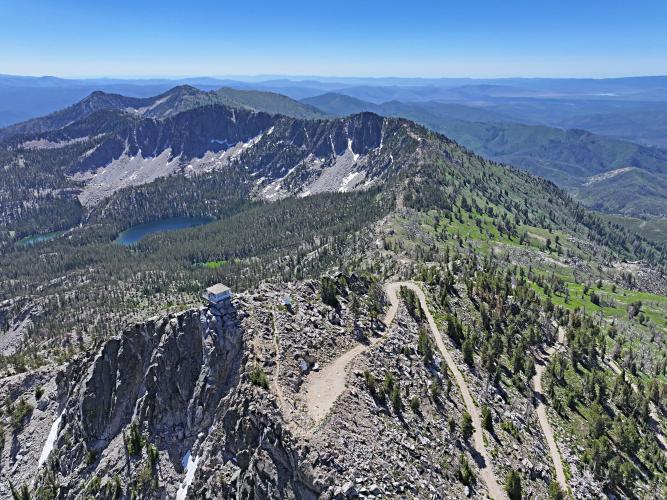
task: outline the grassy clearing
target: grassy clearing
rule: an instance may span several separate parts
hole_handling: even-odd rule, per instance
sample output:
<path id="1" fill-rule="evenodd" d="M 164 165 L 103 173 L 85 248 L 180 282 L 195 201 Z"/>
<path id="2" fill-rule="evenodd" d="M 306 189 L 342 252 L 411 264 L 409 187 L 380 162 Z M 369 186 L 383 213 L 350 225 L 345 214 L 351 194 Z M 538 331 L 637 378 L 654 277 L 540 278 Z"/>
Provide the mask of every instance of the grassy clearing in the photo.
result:
<path id="1" fill-rule="evenodd" d="M 210 261 L 197 263 L 194 265 L 204 267 L 211 269 L 215 269 L 219 268 L 228 263 L 228 261 L 226 260 L 217 260 L 213 261 Z"/>
<path id="2" fill-rule="evenodd" d="M 642 302 L 641 313 L 647 321 L 640 323 L 639 315 L 634 321 L 643 326 L 648 326 L 649 322 L 667 333 L 667 297 L 650 293 L 630 290 L 604 283 L 602 287 L 591 286 L 586 294 L 586 285 L 579 283 L 566 281 L 565 285 L 569 293 L 547 294 L 544 289 L 532 282 L 533 289 L 541 296 L 545 298 L 548 296 L 554 304 L 559 305 L 571 310 L 583 310 L 590 315 L 601 315 L 606 319 L 628 320 L 628 305 L 638 302 Z M 591 301 L 594 296 L 599 297 L 599 305 Z"/>

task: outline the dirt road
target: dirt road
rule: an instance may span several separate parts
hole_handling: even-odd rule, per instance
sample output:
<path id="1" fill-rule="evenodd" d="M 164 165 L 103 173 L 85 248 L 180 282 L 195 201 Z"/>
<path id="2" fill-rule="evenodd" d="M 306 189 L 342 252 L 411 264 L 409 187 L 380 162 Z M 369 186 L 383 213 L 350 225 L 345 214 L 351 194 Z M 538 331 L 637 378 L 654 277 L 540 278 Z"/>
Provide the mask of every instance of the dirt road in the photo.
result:
<path id="1" fill-rule="evenodd" d="M 546 349 L 546 360 L 542 363 L 538 361 L 536 365 L 536 372 L 532 380 L 532 384 L 537 398 L 537 402 L 536 411 L 540 425 L 547 442 L 552 461 L 554 465 L 556 473 L 556 478 L 561 488 L 566 492 L 569 490 L 562 462 L 562 458 L 556 442 L 554 433 L 548 419 L 544 402 L 542 384 L 541 380 L 549 359 L 554 353 L 558 351 L 559 346 L 564 345 L 565 339 L 565 329 L 559 325 L 557 344 Z"/>
<path id="2" fill-rule="evenodd" d="M 383 320 L 388 327 L 394 319 L 399 306 L 398 292 L 403 285 L 415 292 L 420 302 L 436 344 L 454 377 L 456 383 L 462 395 L 467 411 L 471 416 L 474 430 L 473 437 L 473 446 L 479 458 L 477 461 L 480 469 L 480 475 L 487 488 L 490 496 L 495 499 L 507 499 L 505 491 L 501 488 L 493 471 L 491 458 L 485 444 L 480 414 L 466 382 L 453 357 L 446 347 L 428 307 L 425 295 L 419 286 L 410 282 L 397 282 L 386 285 L 385 289 L 390 301 L 390 306 Z M 366 350 L 381 339 L 375 339 L 368 345 L 359 345 L 342 354 L 331 363 L 318 372 L 311 374 L 306 391 L 306 400 L 311 418 L 315 421 L 316 425 L 323 420 L 333 406 L 336 400 L 345 390 L 349 364 L 354 358 Z"/>
<path id="3" fill-rule="evenodd" d="M 487 488 L 489 495 L 495 499 L 506 499 L 507 495 L 500 486 L 493 470 L 491 458 L 484 441 L 484 435 L 481 423 L 480 412 L 476 405 L 466 382 L 453 357 L 446 347 L 428 307 L 425 295 L 420 287 L 410 282 L 401 282 L 394 284 L 397 288 L 404 286 L 412 290 L 416 293 L 429 325 L 432 334 L 441 353 L 454 377 L 456 383 L 462 395 L 467 411 L 471 416 L 474 430 L 473 437 L 473 444 L 476 451 L 481 458 L 478 462 L 480 469 L 480 474 Z"/>
<path id="4" fill-rule="evenodd" d="M 373 338 L 368 345 L 360 344 L 342 354 L 337 358 L 317 372 L 309 374 L 305 395 L 309 414 L 316 425 L 324 419 L 331 409 L 338 397 L 345 391 L 348 368 L 352 360 L 357 356 L 379 341 L 381 339 Z M 390 306 L 383 320 L 387 327 L 392 323 L 398 309 L 398 301 L 397 292 L 399 287 L 393 283 L 385 286 L 385 290 L 390 300 Z"/>

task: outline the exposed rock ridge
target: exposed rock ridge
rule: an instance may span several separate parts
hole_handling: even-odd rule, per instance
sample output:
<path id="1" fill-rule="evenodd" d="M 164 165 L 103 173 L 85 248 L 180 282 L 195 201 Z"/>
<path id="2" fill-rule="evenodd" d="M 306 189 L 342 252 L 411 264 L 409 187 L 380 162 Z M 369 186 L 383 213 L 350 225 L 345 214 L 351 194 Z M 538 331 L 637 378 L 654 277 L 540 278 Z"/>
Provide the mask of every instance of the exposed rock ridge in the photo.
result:
<path id="1" fill-rule="evenodd" d="M 243 336 L 235 309 L 229 302 L 218 309 L 214 307 L 195 309 L 133 325 L 120 335 L 109 340 L 89 360 L 80 360 L 59 378 L 62 392 L 67 392 L 62 421 L 49 466 L 57 475 L 69 496 L 76 496 L 83 486 L 79 477 L 125 478 L 120 483 L 130 485 L 134 492 L 148 489 L 157 497 L 172 496 L 182 473 L 182 457 L 205 438 L 214 421 L 221 402 L 238 380 L 243 348 Z M 133 427 L 142 435 L 142 446 L 156 445 L 159 465 L 159 486 L 146 485 L 137 478 L 145 464 L 141 450 L 133 455 L 130 449 Z"/>

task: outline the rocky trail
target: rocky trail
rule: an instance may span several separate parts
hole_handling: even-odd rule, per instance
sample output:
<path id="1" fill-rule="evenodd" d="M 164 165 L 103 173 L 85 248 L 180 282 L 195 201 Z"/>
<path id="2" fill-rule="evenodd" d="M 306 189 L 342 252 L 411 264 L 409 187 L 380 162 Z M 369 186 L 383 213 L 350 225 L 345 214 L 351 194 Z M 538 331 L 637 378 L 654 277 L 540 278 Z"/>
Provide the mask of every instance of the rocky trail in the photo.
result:
<path id="1" fill-rule="evenodd" d="M 271 317 L 273 336 L 273 340 L 275 352 L 275 357 L 276 363 L 274 376 L 272 378 L 271 384 L 273 392 L 276 394 L 278 404 L 282 412 L 287 416 L 290 412 L 290 406 L 288 404 L 281 386 L 279 382 L 279 377 L 281 369 L 280 344 L 276 323 L 275 314 L 275 309 L 271 313 Z M 299 430 L 298 429 L 291 429 L 293 430 Z"/>
<path id="2" fill-rule="evenodd" d="M 480 475 L 486 486 L 490 497 L 496 499 L 506 499 L 507 495 L 498 482 L 492 467 L 491 456 L 486 447 L 479 409 L 476 405 L 468 386 L 452 355 L 446 347 L 428 307 L 425 295 L 420 287 L 410 282 L 403 282 L 394 284 L 398 287 L 404 286 L 414 291 L 418 298 L 427 320 L 432 334 L 435 339 L 437 347 L 445 360 L 449 369 L 452 373 L 463 398 L 467 411 L 471 416 L 474 430 L 473 439 L 474 448 L 478 455 L 477 461 L 480 471 Z"/>
<path id="3" fill-rule="evenodd" d="M 381 338 L 372 338 L 368 345 L 360 344 L 342 354 L 326 366 L 317 372 L 313 372 L 309 378 L 305 393 L 308 412 L 316 426 L 325 418 L 338 398 L 345 390 L 349 365 L 356 356 L 364 352 L 378 342 Z M 396 283 L 385 285 L 385 291 L 390 299 L 390 306 L 382 321 L 389 327 L 396 315 L 399 305 L 397 292 L 399 288 Z"/>
<path id="4" fill-rule="evenodd" d="M 566 477 L 564 471 L 562 459 L 555 437 L 553 430 L 549 422 L 543 396 L 542 377 L 547 365 L 549 358 L 563 346 L 565 342 L 565 329 L 559 325 L 557 343 L 545 350 L 545 358 L 536 364 L 536 372 L 533 378 L 532 383 L 536 396 L 537 403 L 536 408 L 537 417 L 547 442 L 556 473 L 556 478 L 561 488 L 564 492 L 569 490 Z"/>
<path id="5" fill-rule="evenodd" d="M 385 285 L 385 289 L 390 301 L 390 306 L 384 318 L 385 325 L 389 326 L 395 317 L 399 306 L 398 290 L 404 286 L 414 291 L 418 297 L 436 343 L 451 372 L 462 395 L 466 408 L 472 419 L 474 429 L 473 442 L 481 477 L 487 488 L 490 498 L 506 500 L 507 496 L 499 484 L 491 465 L 491 457 L 486 447 L 481 422 L 480 412 L 475 403 L 469 388 L 451 353 L 447 350 L 440 333 L 428 308 L 426 298 L 420 287 L 410 282 L 396 282 Z M 331 409 L 338 397 L 345 391 L 348 368 L 352 360 L 381 339 L 376 339 L 368 345 L 359 345 L 344 353 L 320 371 L 313 374 L 306 389 L 308 409 L 311 416 L 316 423 L 321 422 Z"/>

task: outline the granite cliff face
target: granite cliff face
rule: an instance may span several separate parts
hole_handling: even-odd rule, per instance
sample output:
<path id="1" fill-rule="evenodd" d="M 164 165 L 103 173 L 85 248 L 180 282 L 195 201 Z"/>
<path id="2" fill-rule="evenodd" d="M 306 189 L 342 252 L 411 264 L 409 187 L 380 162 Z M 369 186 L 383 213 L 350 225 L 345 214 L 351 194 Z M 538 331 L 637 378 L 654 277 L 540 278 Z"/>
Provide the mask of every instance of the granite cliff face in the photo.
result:
<path id="1" fill-rule="evenodd" d="M 183 456 L 193 455 L 215 420 L 223 399 L 238 382 L 243 354 L 243 334 L 234 307 L 228 303 L 218 309 L 213 307 L 197 309 L 131 326 L 119 336 L 106 341 L 94 355 L 76 360 L 57 374 L 55 386 L 42 397 L 50 409 L 51 420 L 57 418 L 51 429 L 52 443 L 47 439 L 42 454 L 47 459 L 38 469 L 44 487 L 52 476 L 57 477 L 63 496 L 76 497 L 90 487 L 89 480 L 95 477 L 118 478 L 123 485 L 131 484 L 134 492 L 148 489 L 159 496 L 167 496 L 177 485 L 164 484 L 157 488 L 150 480 L 158 464 L 163 475 L 179 478 L 183 471 Z M 12 478 L 17 483 L 33 475 L 36 464 L 25 463 L 25 469 L 13 471 Z M 32 418 L 17 434 L 17 442 L 22 441 L 23 433 L 44 433 L 44 428 L 32 430 Z"/>

